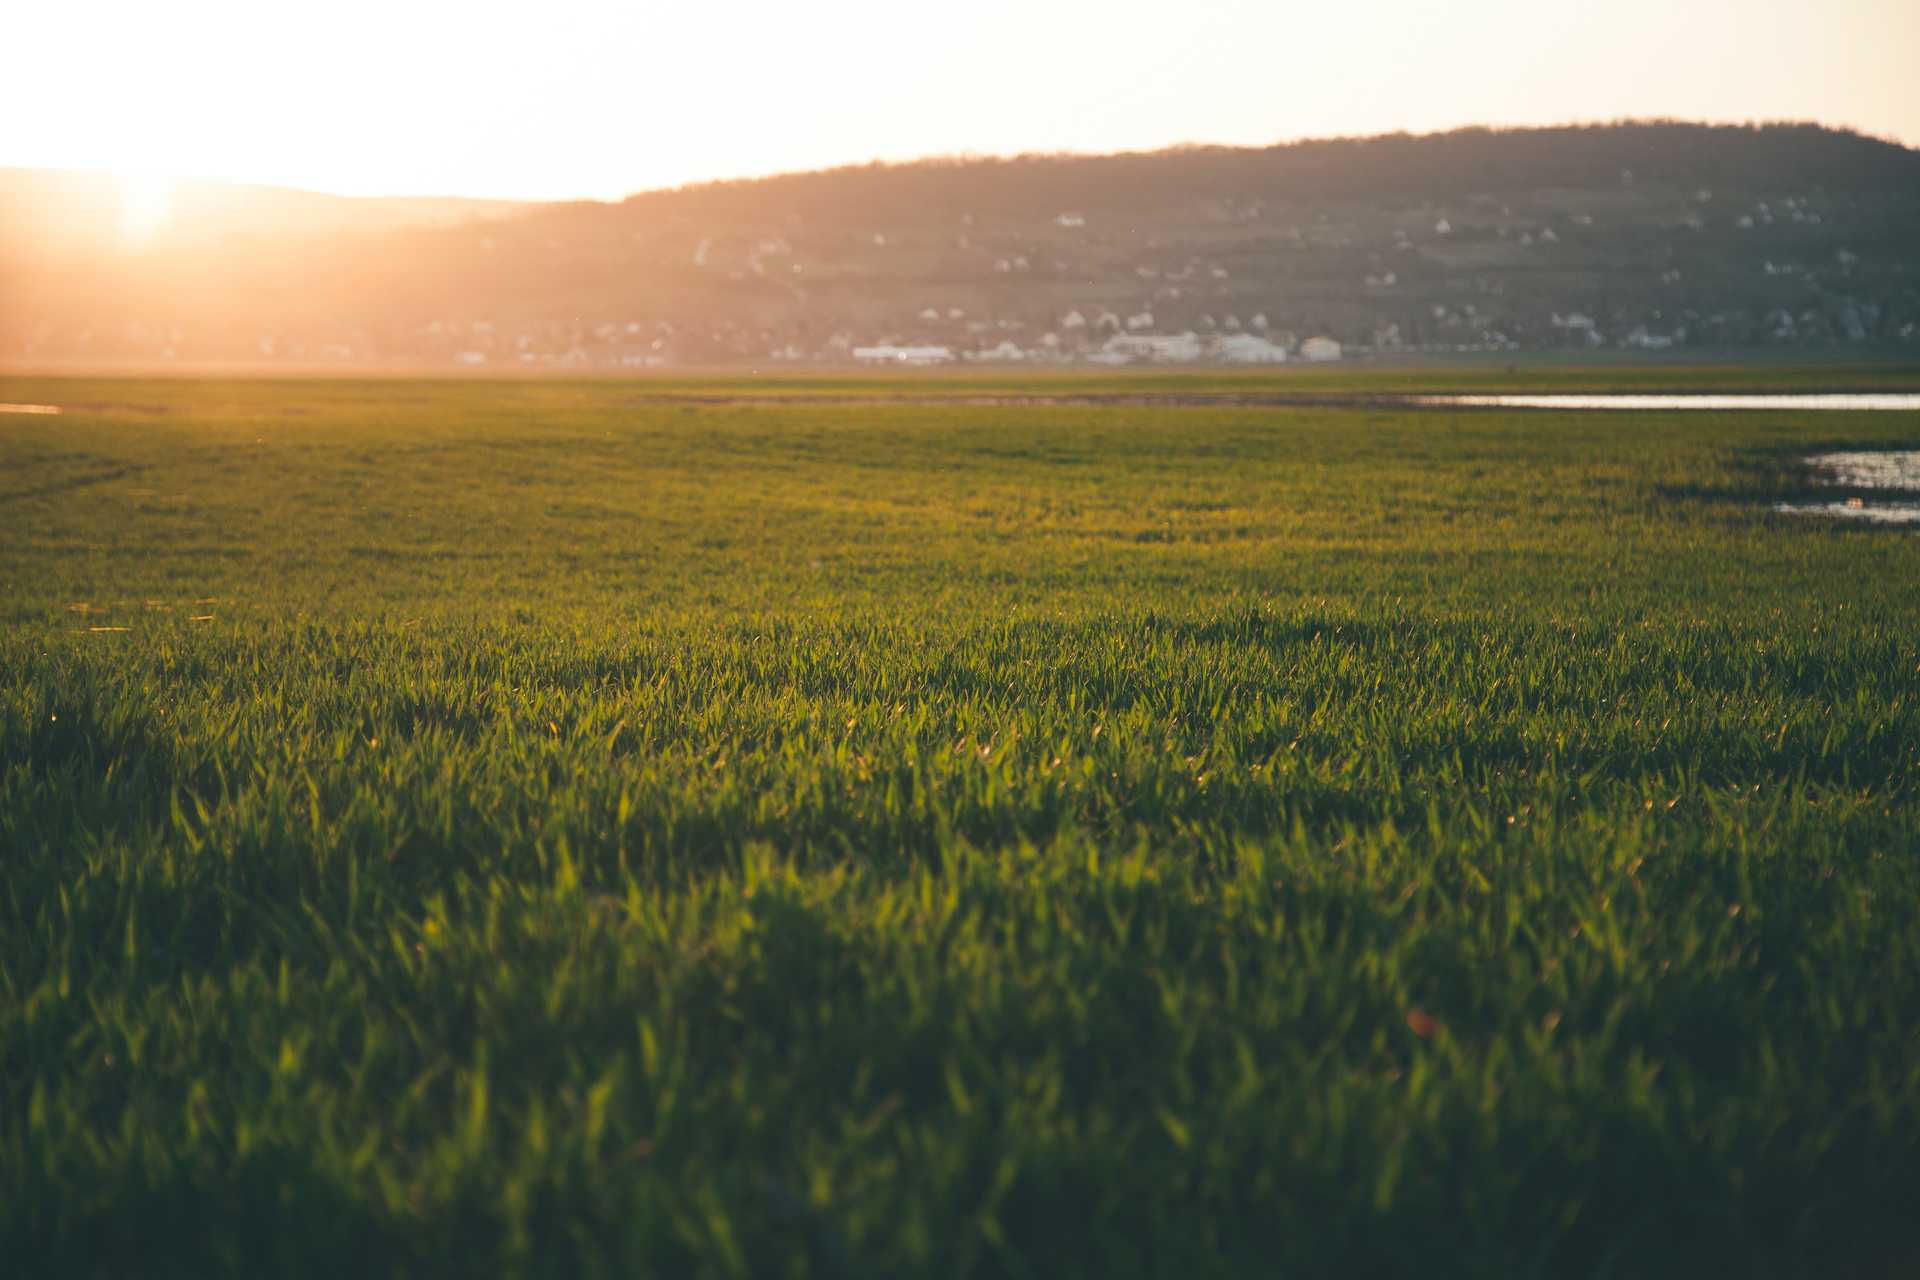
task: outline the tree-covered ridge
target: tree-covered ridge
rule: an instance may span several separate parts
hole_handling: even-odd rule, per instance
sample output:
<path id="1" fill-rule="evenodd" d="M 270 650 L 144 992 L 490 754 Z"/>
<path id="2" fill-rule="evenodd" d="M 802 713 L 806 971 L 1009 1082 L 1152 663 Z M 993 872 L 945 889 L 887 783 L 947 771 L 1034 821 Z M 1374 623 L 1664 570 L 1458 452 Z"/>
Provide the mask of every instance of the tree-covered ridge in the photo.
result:
<path id="1" fill-rule="evenodd" d="M 1 235 L 0 359 L 137 358 L 584 368 L 744 362 L 845 362 L 864 344 L 917 342 L 964 356 L 1070 363 L 1115 356 L 1114 335 L 1255 335 L 1287 354 L 1321 333 L 1357 352 L 1511 351 L 1579 348 L 1909 347 L 1920 342 L 1920 154 L 1889 142 L 1813 125 L 1738 127 L 1659 122 L 1302 142 L 1262 149 L 1197 147 L 1128 155 L 952 159 L 859 167 L 645 193 L 621 202 L 540 206 L 520 214 L 368 233 L 297 233 L 291 220 L 213 236 L 182 235 L 145 251 L 77 254 L 31 237 Z"/>

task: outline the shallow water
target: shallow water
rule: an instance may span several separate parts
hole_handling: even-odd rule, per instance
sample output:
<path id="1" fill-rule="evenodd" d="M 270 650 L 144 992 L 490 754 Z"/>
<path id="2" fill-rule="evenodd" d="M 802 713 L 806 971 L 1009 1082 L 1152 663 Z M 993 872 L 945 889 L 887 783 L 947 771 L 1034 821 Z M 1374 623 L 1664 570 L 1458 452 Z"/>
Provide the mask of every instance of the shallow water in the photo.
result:
<path id="1" fill-rule="evenodd" d="M 1820 475 L 1823 482 L 1854 488 L 1920 490 L 1920 450 L 1913 451 L 1833 452 L 1811 456 L 1807 461 Z"/>
<path id="2" fill-rule="evenodd" d="M 1406 402 L 1425 406 L 1584 410 L 1804 410 L 1827 411 L 1920 411 L 1920 393 L 1812 393 L 1804 394 L 1578 394 L 1430 395 L 1408 397 Z"/>
<path id="3" fill-rule="evenodd" d="M 1908 494 L 1920 492 L 1920 451 L 1849 451 L 1813 455 L 1806 460 L 1820 483 L 1849 489 L 1883 490 Z M 1920 524 L 1920 502 L 1856 497 L 1838 501 L 1775 504 L 1774 510 L 1781 513 L 1848 519 L 1885 524 Z"/>
<path id="4" fill-rule="evenodd" d="M 1815 516 L 1860 520 L 1871 523 L 1890 524 L 1920 524 L 1920 503 L 1874 503 L 1827 502 L 1823 503 L 1780 503 L 1775 505 L 1774 511 L 1785 514 Z"/>

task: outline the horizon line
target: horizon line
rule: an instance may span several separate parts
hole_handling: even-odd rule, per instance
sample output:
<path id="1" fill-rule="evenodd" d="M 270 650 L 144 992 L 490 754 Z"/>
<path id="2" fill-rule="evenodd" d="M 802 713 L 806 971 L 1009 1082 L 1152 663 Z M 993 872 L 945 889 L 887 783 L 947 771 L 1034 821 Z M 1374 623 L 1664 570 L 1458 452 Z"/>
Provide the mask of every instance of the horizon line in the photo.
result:
<path id="1" fill-rule="evenodd" d="M 354 191 L 301 183 L 172 172 L 154 168 L 111 168 L 23 163 L 0 160 L 0 171 L 52 173 L 115 180 L 133 176 L 179 184 L 199 184 L 277 191 L 339 199 L 372 201 L 437 200 L 512 205 L 618 204 L 643 197 L 739 183 L 749 183 L 873 168 L 904 168 L 937 163 L 986 164 L 1045 158 L 1096 159 L 1161 155 L 1184 151 L 1258 151 L 1319 144 L 1367 142 L 1388 139 L 1428 140 L 1475 132 L 1521 133 L 1663 125 L 1731 129 L 1816 128 L 1895 146 L 1907 151 L 1920 151 L 1920 139 L 1912 140 L 1850 124 L 1810 119 L 1779 118 L 1732 120 L 1662 116 L 1631 116 L 1522 123 L 1474 122 L 1423 131 L 1400 129 L 1363 133 L 1294 135 L 1256 143 L 1185 140 L 1157 146 L 1092 150 L 928 152 L 907 156 L 877 156 L 812 167 L 719 175 L 638 188 L 614 195 L 511 195 L 437 191 Z"/>

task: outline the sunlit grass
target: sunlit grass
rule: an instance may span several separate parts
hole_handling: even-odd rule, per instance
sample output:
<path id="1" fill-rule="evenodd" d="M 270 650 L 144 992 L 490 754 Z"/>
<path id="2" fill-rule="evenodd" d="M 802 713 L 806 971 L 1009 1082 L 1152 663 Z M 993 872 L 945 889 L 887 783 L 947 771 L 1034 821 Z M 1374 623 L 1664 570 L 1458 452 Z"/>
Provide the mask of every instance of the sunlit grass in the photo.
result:
<path id="1" fill-rule="evenodd" d="M 0 431 L 0 1253 L 33 1274 L 1351 1274 L 1899 1274 L 1920 1184 L 1920 539 L 1771 516 L 1802 452 L 1916 442 L 1912 416 L 1568 415 L 1201 408 L 674 405 L 625 384 L 18 382 L 0 398 L 68 408 Z"/>

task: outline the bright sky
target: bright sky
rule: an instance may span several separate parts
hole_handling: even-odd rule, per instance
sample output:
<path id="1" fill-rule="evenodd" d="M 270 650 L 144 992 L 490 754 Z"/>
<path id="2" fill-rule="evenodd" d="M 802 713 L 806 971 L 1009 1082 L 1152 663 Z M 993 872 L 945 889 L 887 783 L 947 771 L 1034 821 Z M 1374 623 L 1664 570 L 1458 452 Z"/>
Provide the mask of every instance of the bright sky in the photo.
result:
<path id="1" fill-rule="evenodd" d="M 343 193 L 605 198 L 695 180 L 939 154 L 1146 149 L 1187 141 L 1247 144 L 1326 135 L 1657 116 L 1719 120 L 1812 119 L 1920 144 L 1920 0 L 1477 0 L 1469 5 L 1438 0 L 969 0 L 956 4 L 818 0 L 811 4 L 632 0 L 336 0 L 298 5 L 281 0 L 28 0 L 0 10 L 0 164 L 101 169 L 282 184 Z"/>

